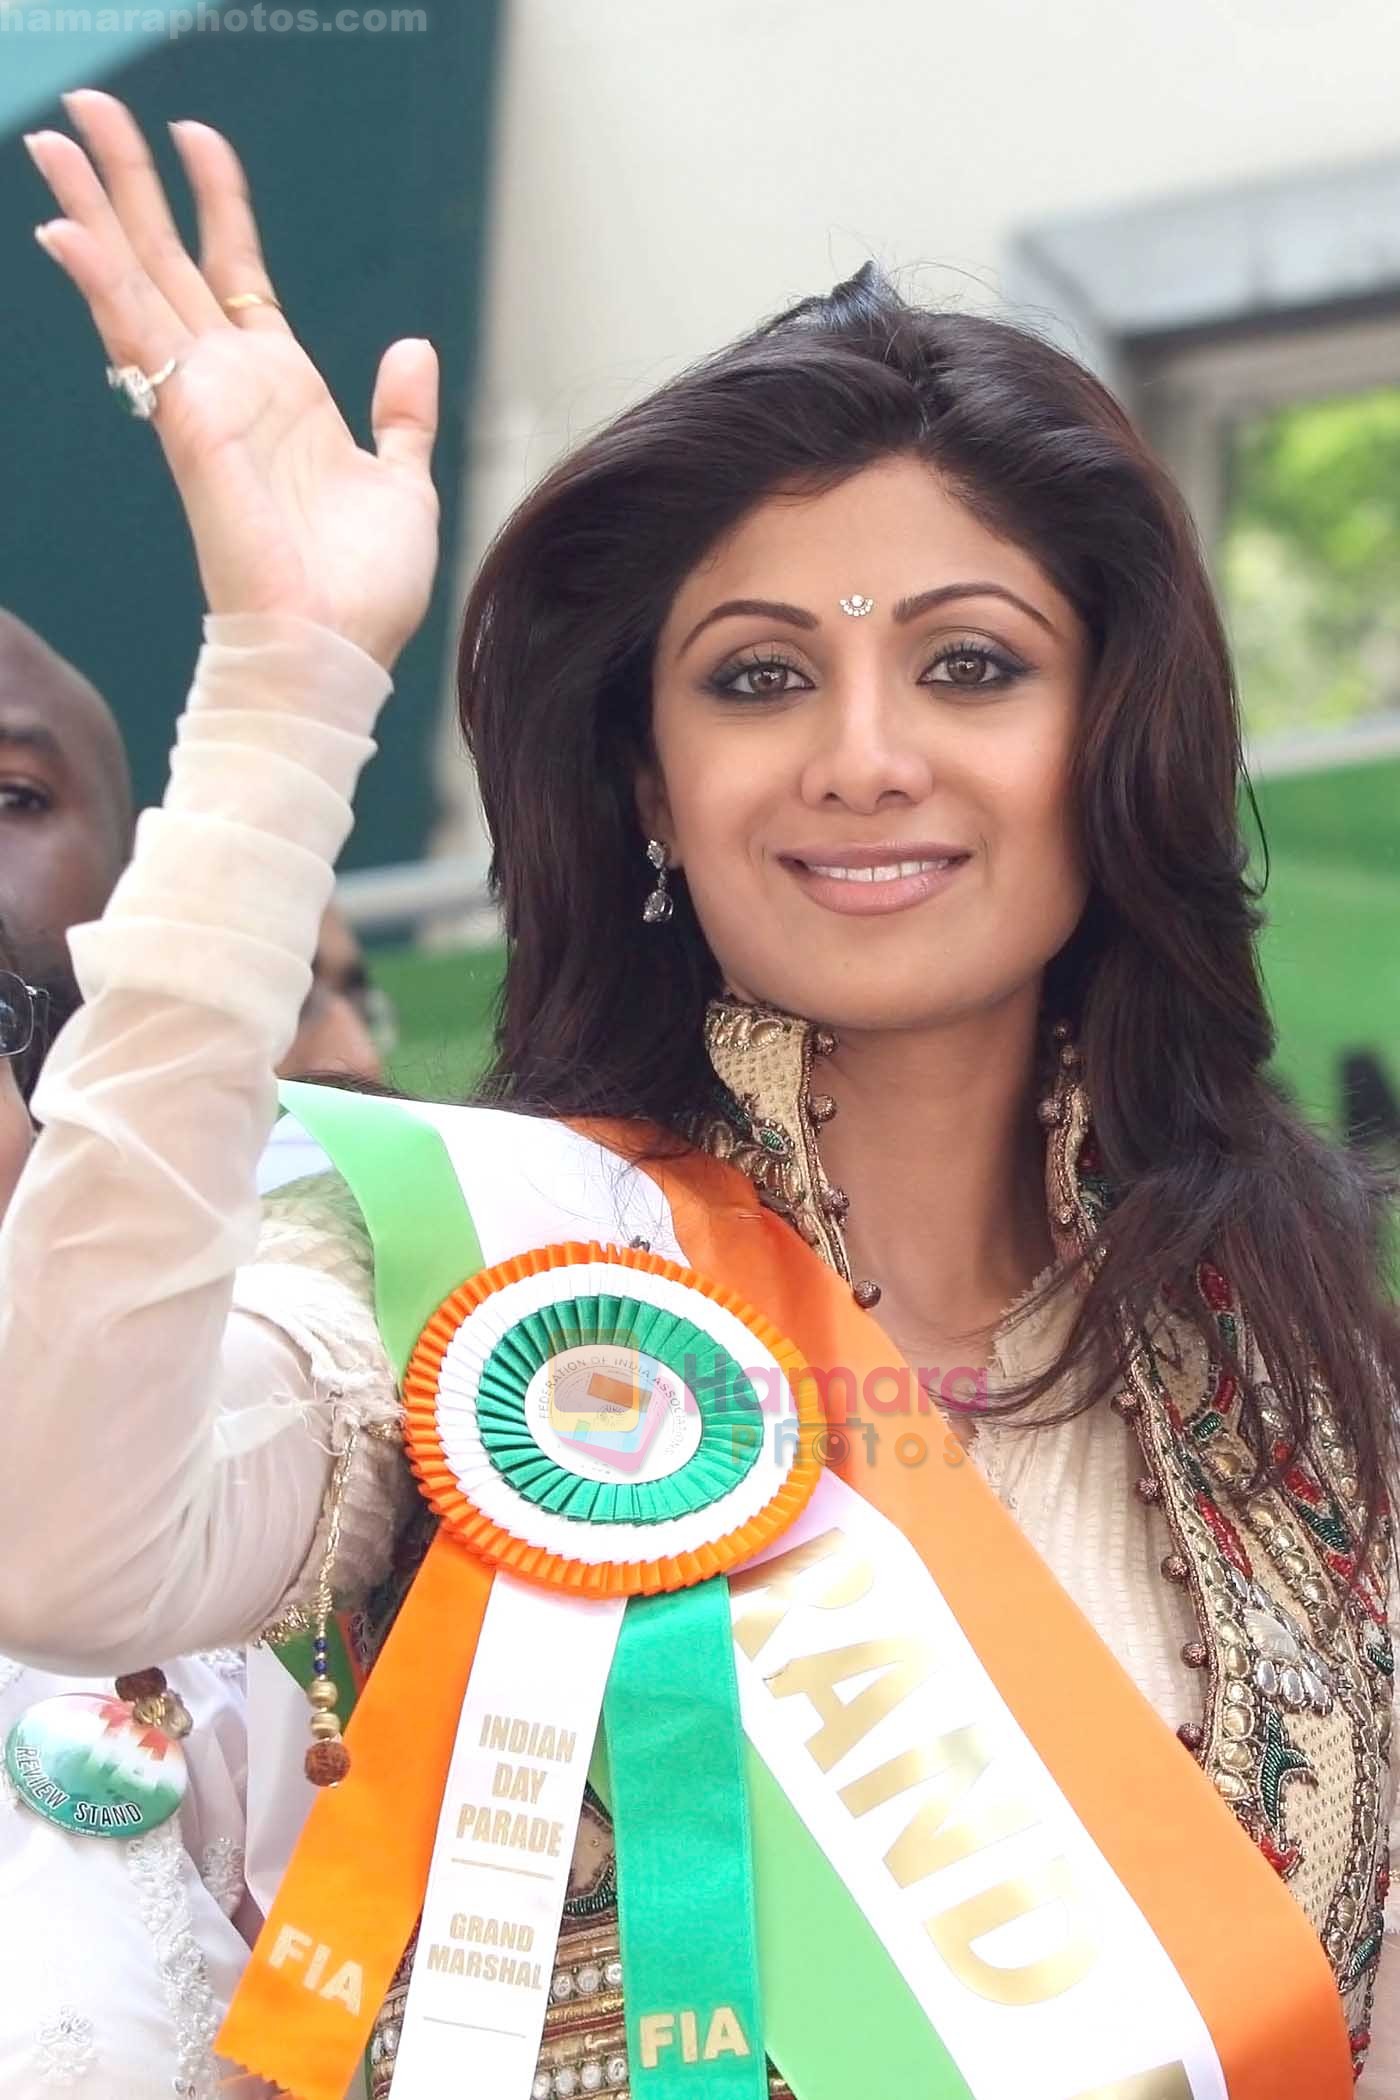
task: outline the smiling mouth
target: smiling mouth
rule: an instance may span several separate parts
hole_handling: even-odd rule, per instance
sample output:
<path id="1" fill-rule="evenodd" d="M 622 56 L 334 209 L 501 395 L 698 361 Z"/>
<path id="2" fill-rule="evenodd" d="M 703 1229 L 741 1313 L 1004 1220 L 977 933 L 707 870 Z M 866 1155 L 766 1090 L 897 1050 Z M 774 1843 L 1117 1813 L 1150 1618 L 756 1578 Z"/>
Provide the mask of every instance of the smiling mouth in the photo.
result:
<path id="1" fill-rule="evenodd" d="M 794 863 L 809 874 L 843 882 L 872 883 L 891 882 L 904 878 L 942 871 L 957 865 L 967 855 L 951 855 L 934 858 L 909 859 L 866 866 L 835 865 L 799 860 Z"/>
<path id="2" fill-rule="evenodd" d="M 811 903 L 837 915 L 867 917 L 900 913 L 938 897 L 972 858 L 971 852 L 954 848 L 898 853 L 889 849 L 855 846 L 829 849 L 833 857 L 819 860 L 786 853 L 778 857 Z"/>

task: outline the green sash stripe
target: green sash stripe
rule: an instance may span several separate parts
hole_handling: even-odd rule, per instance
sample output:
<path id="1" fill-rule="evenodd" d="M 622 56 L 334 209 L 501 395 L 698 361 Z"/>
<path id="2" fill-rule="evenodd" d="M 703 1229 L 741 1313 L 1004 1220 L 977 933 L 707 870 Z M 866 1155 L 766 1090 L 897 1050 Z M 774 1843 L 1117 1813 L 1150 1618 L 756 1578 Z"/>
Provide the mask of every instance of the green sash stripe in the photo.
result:
<path id="1" fill-rule="evenodd" d="M 630 2087 L 639 2100 L 767 2100 L 749 1826 L 727 1580 L 720 1576 L 685 1590 L 632 1600 L 626 1610 L 604 1701 L 604 1721 L 613 1783 L 620 1950 L 624 1970 Z"/>
<path id="2" fill-rule="evenodd" d="M 479 1246 L 456 1176 L 438 1134 L 389 1100 L 298 1082 L 283 1082 L 278 1090 L 281 1104 L 326 1151 L 351 1188 L 370 1232 L 375 1252 L 376 1313 L 386 1346 L 400 1376 L 427 1319 L 452 1289 L 483 1266 Z M 356 1684 L 341 1628 L 334 1617 L 327 1627 L 329 1673 L 340 1691 L 339 1712 L 347 1720 L 355 1704 Z M 411 1175 L 416 1184 L 415 1199 L 429 1227 L 426 1259 L 415 1253 L 412 1235 L 401 1231 L 395 1205 Z M 309 1631 L 278 1644 L 277 1657 L 301 1685 L 311 1682 L 312 1641 Z"/>
<path id="3" fill-rule="evenodd" d="M 764 2030 L 768 2054 L 799 2100 L 846 2100 L 863 2093 L 919 2095 L 919 2100 L 974 2100 L 970 2089 L 878 1937 L 758 1753 L 745 1742 L 745 1774 L 752 1831 Z M 600 1737 L 588 1778 L 606 1806 L 614 1800 L 608 1748 Z"/>
<path id="4" fill-rule="evenodd" d="M 475 1227 L 447 1150 L 438 1132 L 391 1099 L 298 1082 L 284 1082 L 279 1090 L 283 1105 L 328 1153 L 354 1193 L 374 1245 L 376 1306 L 382 1338 L 400 1377 L 429 1318 L 450 1293 L 485 1267 Z"/>

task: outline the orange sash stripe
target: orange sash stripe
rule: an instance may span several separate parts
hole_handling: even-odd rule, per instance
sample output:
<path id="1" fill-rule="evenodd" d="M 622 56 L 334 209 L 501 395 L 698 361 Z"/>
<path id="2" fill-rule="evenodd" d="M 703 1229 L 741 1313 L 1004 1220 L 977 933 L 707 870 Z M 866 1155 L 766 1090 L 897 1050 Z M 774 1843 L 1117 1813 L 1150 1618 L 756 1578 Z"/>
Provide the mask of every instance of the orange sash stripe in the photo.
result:
<path id="1" fill-rule="evenodd" d="M 311 1809 L 295 1854 L 296 1873 L 286 1877 L 218 2039 L 220 2052 L 293 2095 L 340 2100 L 418 1918 L 429 1870 L 443 1788 L 493 1577 L 491 1570 L 439 1530 L 386 1642 L 345 1733 L 352 1769 L 341 1786 L 321 1794 Z M 324 1995 L 335 1986 L 341 1937 L 362 1971 L 353 2012 L 343 1992 L 327 2005 Z M 317 1923 L 294 1913 L 287 1894 L 293 1883 L 302 1893 L 315 1889 Z M 294 1934 L 285 1962 L 273 1967 L 284 1928 Z M 385 1817 L 385 1803 L 403 1803 L 403 1812 Z M 277 2050 L 275 2065 L 266 2060 L 272 2036 Z"/>
<path id="2" fill-rule="evenodd" d="M 1338 1989 L 1320 1943 L 1301 1909 L 1201 1770 L 1124 1672 L 971 1463 L 943 1463 L 937 1451 L 917 1470 L 897 1464 L 887 1435 L 883 1457 L 867 1465 L 859 1437 L 837 1472 L 902 1531 L 922 1558 L 1025 1733 L 1155 1933 L 1212 2032 L 1233 2100 L 1344 2100 L 1354 2089 L 1349 2042 Z M 898 1352 L 875 1321 L 856 1306 L 847 1287 L 778 1218 L 760 1207 L 739 1171 L 698 1154 L 677 1160 L 637 1159 L 668 1199 L 685 1261 L 714 1281 L 743 1291 L 816 1367 L 849 1366 L 859 1384 L 870 1369 L 900 1364 Z M 638 1141 L 625 1125 L 579 1125 L 614 1150 L 636 1158 Z"/>

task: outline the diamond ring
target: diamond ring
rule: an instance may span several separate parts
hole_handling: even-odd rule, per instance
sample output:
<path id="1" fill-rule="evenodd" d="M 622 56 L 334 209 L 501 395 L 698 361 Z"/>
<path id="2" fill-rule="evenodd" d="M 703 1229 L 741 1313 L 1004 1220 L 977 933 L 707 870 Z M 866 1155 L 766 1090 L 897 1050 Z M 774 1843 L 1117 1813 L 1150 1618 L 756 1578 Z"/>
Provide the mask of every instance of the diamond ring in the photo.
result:
<path id="1" fill-rule="evenodd" d="M 130 414 L 141 420 L 149 420 L 155 413 L 158 403 L 157 389 L 177 370 L 178 359 L 172 356 L 156 372 L 148 374 L 138 366 L 108 366 L 106 373 L 109 386 L 120 393 Z"/>

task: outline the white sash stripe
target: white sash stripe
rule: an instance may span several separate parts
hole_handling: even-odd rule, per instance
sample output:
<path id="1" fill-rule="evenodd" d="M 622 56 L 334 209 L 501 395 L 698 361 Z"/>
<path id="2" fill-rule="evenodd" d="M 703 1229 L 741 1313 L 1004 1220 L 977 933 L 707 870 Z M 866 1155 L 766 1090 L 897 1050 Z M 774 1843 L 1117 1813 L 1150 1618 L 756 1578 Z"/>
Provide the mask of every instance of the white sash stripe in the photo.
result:
<path id="1" fill-rule="evenodd" d="M 493 2100 L 528 2100 L 534 2079 L 585 1782 L 624 1606 L 623 1599 L 583 1603 L 498 1574 L 492 1585 L 447 1780 L 395 2067 L 394 2100 L 436 2100 L 465 2086 Z M 542 1753 L 529 1724 L 549 1726 L 555 1747 Z M 494 1839 L 475 1835 L 482 1809 L 503 1835 Z M 522 1656 L 529 1656 L 528 1690 L 522 1690 Z M 507 1745 L 491 1747 L 492 1721 Z M 521 1747 L 509 1747 L 512 1723 Z"/>

